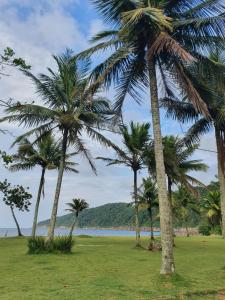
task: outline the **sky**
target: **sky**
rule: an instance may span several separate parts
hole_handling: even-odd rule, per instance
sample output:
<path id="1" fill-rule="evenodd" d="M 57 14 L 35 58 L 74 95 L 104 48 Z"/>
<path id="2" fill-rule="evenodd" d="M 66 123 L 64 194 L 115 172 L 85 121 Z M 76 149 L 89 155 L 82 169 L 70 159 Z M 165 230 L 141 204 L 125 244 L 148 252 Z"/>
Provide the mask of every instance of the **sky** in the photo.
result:
<path id="1" fill-rule="evenodd" d="M 31 65 L 33 73 L 45 72 L 47 67 L 54 67 L 54 62 L 51 54 L 61 54 L 68 48 L 77 53 L 87 48 L 91 37 L 105 27 L 90 1 L 86 0 L 0 0 L 1 15 L 0 24 L 0 51 L 8 46 L 14 49 L 16 55 L 25 59 L 27 63 Z M 58 211 L 58 215 L 65 215 L 66 203 L 77 197 L 85 199 L 92 208 L 106 203 L 131 201 L 132 173 L 126 167 L 106 167 L 102 161 L 95 161 L 98 173 L 97 177 L 93 174 L 85 160 L 77 155 L 74 159 L 79 165 L 79 174 L 66 173 L 64 177 Z M 0 99 L 7 99 L 11 98 L 21 101 L 39 100 L 30 81 L 20 73 L 14 70 L 7 69 L 8 76 L 0 77 Z M 30 212 L 16 212 L 21 227 L 31 227 L 33 215 L 33 210 L 39 182 L 41 171 L 38 167 L 29 172 L 23 172 L 11 173 L 0 164 L 0 181 L 6 179 L 13 184 L 21 184 L 28 187 L 33 196 Z M 143 103 L 139 106 L 131 99 L 127 98 L 124 109 L 124 118 L 127 123 L 132 120 L 136 122 L 151 122 L 149 103 L 149 96 L 147 92 L 143 97 Z M 45 197 L 41 202 L 39 214 L 39 221 L 50 217 L 57 175 L 56 171 L 49 171 L 46 176 L 45 187 Z M 202 172 L 194 174 L 205 183 L 210 183 L 216 173 L 216 154 L 198 150 L 194 155 L 193 159 L 202 159 L 209 167 L 207 174 Z M 17 149 L 10 147 L 14 139 L 26 129 L 7 124 L 1 124 L 1 128 L 9 131 L 7 135 L 0 134 L 1 144 L 0 149 L 13 154 Z M 162 112 L 162 131 L 163 135 L 169 134 L 182 135 L 182 131 L 187 131 L 188 125 L 181 125 L 175 121 L 167 119 Z M 3 204 L 0 194 L 0 228 L 15 227 L 9 208 Z M 85 141 L 93 156 L 114 156 L 113 150 L 104 148 L 95 142 L 86 139 Z M 201 139 L 201 148 L 215 150 L 214 132 L 210 132 Z M 112 134 L 105 134 L 116 143 L 121 144 L 120 137 Z M 105 94 L 113 102 L 113 89 Z M 144 169 L 139 175 L 139 183 L 146 174 Z"/>

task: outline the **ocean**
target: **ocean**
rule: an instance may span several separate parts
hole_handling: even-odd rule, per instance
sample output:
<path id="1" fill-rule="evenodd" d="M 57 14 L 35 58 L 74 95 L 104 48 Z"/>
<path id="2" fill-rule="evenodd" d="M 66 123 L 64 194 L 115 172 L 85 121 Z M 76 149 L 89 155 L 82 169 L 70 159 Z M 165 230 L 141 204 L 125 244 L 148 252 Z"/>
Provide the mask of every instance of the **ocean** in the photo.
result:
<path id="1" fill-rule="evenodd" d="M 121 230 L 109 230 L 103 229 L 105 230 L 97 229 L 75 229 L 73 235 L 80 235 L 101 236 L 135 236 L 135 231 Z M 17 236 L 17 232 L 16 228 L 0 228 L 0 237 L 10 237 Z M 55 236 L 59 236 L 68 235 L 69 231 L 69 229 L 63 228 L 56 228 L 55 231 Z M 40 236 L 46 236 L 47 234 L 47 228 L 45 227 L 41 227 L 37 229 L 37 235 Z M 31 234 L 31 229 L 29 228 L 22 228 L 21 230 L 23 235 L 26 236 L 30 236 Z M 144 231 L 140 233 L 143 236 L 150 236 L 149 232 Z M 154 232 L 155 237 L 156 236 L 160 236 L 160 232 Z"/>

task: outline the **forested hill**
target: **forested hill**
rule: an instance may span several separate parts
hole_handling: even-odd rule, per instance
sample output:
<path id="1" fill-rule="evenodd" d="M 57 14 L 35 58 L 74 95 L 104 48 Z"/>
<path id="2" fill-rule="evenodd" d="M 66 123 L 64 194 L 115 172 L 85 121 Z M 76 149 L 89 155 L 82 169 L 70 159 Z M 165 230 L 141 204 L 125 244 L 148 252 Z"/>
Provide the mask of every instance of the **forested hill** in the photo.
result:
<path id="1" fill-rule="evenodd" d="M 84 211 L 79 215 L 78 220 L 78 227 L 102 227 L 106 228 L 109 227 L 130 226 L 134 226 L 134 208 L 130 206 L 126 203 L 110 203 L 95 208 L 91 208 Z M 57 226 L 71 226 L 73 219 L 73 214 L 66 214 L 68 215 L 61 216 L 57 218 Z M 143 226 L 149 226 L 148 215 L 147 211 L 140 211 L 140 221 Z M 48 225 L 49 219 L 38 224 L 40 226 Z"/>
<path id="2" fill-rule="evenodd" d="M 134 226 L 134 208 L 130 206 L 126 203 L 110 203 L 95 208 L 91 208 L 84 211 L 79 215 L 78 220 L 78 227 L 87 227 L 91 228 L 100 227 L 104 228 L 126 226 Z M 66 214 L 68 215 L 61 216 L 57 218 L 57 226 L 71 226 L 73 219 L 73 214 Z M 149 226 L 149 220 L 148 213 L 145 209 L 140 212 L 140 222 L 141 226 Z M 199 217 L 193 215 L 189 223 L 190 227 L 195 227 L 199 222 Z M 49 224 L 49 220 L 39 222 L 38 226 L 45 226 Z M 154 226 L 157 227 L 159 226 L 159 221 L 157 217 L 153 217 L 155 218 Z M 183 225 L 181 225 L 175 221 L 174 225 L 179 227 Z M 158 215 L 158 211 L 153 211 L 154 216 Z"/>

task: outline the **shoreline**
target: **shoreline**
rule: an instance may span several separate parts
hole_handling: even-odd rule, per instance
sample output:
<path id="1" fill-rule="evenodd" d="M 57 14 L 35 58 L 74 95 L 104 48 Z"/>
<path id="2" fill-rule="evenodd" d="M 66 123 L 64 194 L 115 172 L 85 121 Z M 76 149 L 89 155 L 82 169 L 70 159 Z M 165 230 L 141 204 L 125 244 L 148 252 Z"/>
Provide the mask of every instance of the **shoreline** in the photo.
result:
<path id="1" fill-rule="evenodd" d="M 133 226 L 120 226 L 118 227 L 77 227 L 77 229 L 82 230 L 103 230 L 122 231 L 135 231 L 135 227 Z M 186 229 L 181 227 L 182 228 L 174 228 L 174 231 L 175 235 L 182 236 L 186 235 Z M 199 235 L 198 228 L 188 228 L 189 234 L 192 235 Z M 149 232 L 151 231 L 150 227 L 140 227 L 140 231 L 143 232 Z M 70 226 L 57 226 L 54 228 L 68 230 L 70 229 Z M 153 232 L 160 232 L 160 228 L 156 227 L 154 227 L 153 230 Z M 44 225 L 42 226 L 38 226 L 38 228 L 48 228 L 48 226 Z"/>

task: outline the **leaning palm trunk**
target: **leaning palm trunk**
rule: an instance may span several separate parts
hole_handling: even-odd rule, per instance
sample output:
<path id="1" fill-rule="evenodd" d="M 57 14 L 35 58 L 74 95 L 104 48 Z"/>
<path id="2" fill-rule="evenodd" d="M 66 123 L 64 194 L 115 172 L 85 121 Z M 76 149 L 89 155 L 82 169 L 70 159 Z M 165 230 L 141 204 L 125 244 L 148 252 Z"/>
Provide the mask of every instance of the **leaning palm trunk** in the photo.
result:
<path id="1" fill-rule="evenodd" d="M 12 214 L 14 220 L 17 228 L 18 234 L 18 236 L 23 236 L 18 222 L 14 213 L 13 207 L 11 205 L 10 207 Z"/>
<path id="2" fill-rule="evenodd" d="M 140 247 L 140 229 L 139 216 L 138 205 L 138 201 L 137 184 L 137 172 L 138 171 L 134 170 L 134 194 L 135 210 L 135 222 L 136 238 L 136 247 Z"/>
<path id="3" fill-rule="evenodd" d="M 152 118 L 154 138 L 155 155 L 158 190 L 159 203 L 160 217 L 161 241 L 162 247 L 162 257 L 161 274 L 170 274 L 176 271 L 175 270 L 173 252 L 173 244 L 172 221 L 172 214 L 167 192 L 166 176 L 165 171 L 162 140 L 160 124 L 160 117 L 158 99 L 157 81 L 156 74 L 155 61 L 152 57 L 149 61 L 149 74 L 150 82 L 151 102 Z"/>
<path id="4" fill-rule="evenodd" d="M 56 221 L 57 214 L 58 204 L 61 188 L 62 181 L 64 170 L 65 163 L 65 159 L 67 147 L 68 132 L 66 129 L 63 134 L 62 149 L 60 164 L 58 175 L 56 188 L 54 201 L 53 205 L 51 218 L 50 223 L 48 230 L 48 235 L 46 240 L 48 241 L 52 240 L 54 236 L 54 232 Z"/>
<path id="5" fill-rule="evenodd" d="M 32 229 L 32 238 L 35 238 L 36 234 L 37 221 L 38 217 L 39 205 L 40 205 L 41 195 L 43 188 L 44 184 L 45 168 L 42 168 L 42 172 L 40 181 L 38 193 L 35 207 L 34 217 Z"/>
<path id="6" fill-rule="evenodd" d="M 219 130 L 216 127 L 215 129 L 216 141 L 217 146 L 218 170 L 218 176 L 220 188 L 221 207 L 221 212 L 222 220 L 221 224 L 222 230 L 222 236 L 225 240 L 225 180 L 222 166 L 223 160 L 221 150 L 221 143 L 222 143 Z"/>
<path id="7" fill-rule="evenodd" d="M 72 237 L 75 226 L 77 222 L 78 215 L 75 215 L 74 218 L 74 220 L 70 230 L 69 236 Z"/>

